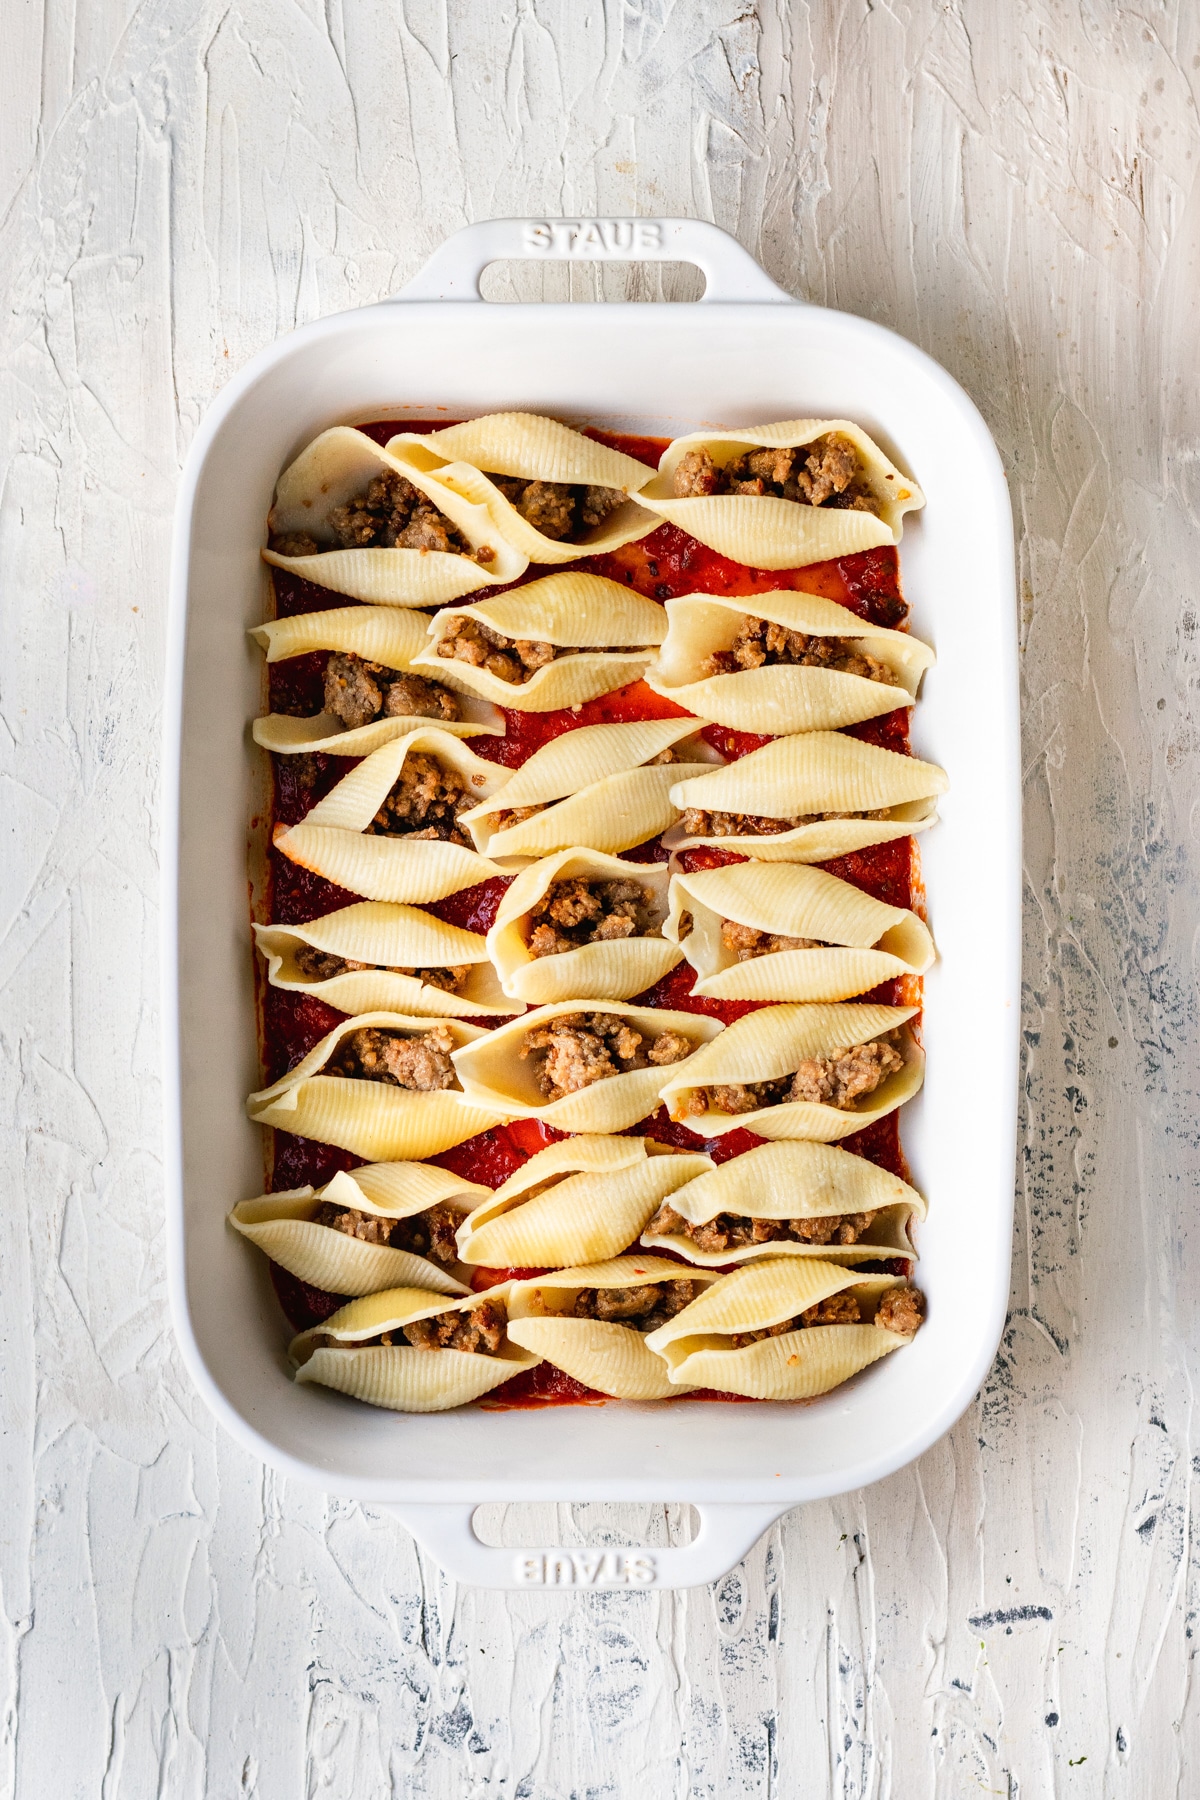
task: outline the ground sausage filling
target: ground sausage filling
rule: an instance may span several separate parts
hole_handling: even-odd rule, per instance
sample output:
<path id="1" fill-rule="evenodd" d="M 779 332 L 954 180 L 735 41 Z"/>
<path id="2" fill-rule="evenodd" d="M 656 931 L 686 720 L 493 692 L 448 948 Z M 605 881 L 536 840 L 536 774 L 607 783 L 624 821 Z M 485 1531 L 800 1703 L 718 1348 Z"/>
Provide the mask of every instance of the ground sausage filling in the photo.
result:
<path id="1" fill-rule="evenodd" d="M 903 1056 L 893 1047 L 894 1032 L 887 1037 L 832 1052 L 827 1056 L 804 1059 L 794 1073 L 759 1082 L 722 1084 L 697 1090 L 685 1098 L 683 1117 L 699 1116 L 710 1108 L 729 1114 L 749 1113 L 772 1105 L 796 1102 L 828 1105 L 844 1111 L 853 1111 L 859 1101 L 873 1093 L 886 1079 L 904 1066 Z"/>
<path id="2" fill-rule="evenodd" d="M 454 623 L 453 630 L 437 643 L 437 655 L 443 659 L 460 661 L 490 673 L 506 683 L 517 685 L 525 683 L 541 668 L 558 659 L 585 653 L 601 653 L 599 647 L 554 645 L 540 640 L 511 639 L 472 617 L 460 617 Z M 636 646 L 604 646 L 604 654 L 633 654 L 644 648 Z"/>
<path id="3" fill-rule="evenodd" d="M 380 717 L 426 717 L 436 721 L 454 721 L 460 717 L 459 699 L 442 685 L 350 653 L 335 653 L 329 657 L 324 676 L 323 711 L 337 717 L 347 729 L 356 729 Z"/>
<path id="4" fill-rule="evenodd" d="M 758 1341 L 817 1326 L 863 1323 L 860 1304 L 853 1294 L 842 1292 L 830 1296 L 795 1316 L 769 1327 L 731 1334 L 732 1348 L 741 1348 Z M 881 1299 L 874 1318 L 876 1327 L 908 1337 L 914 1336 L 923 1321 L 925 1302 L 920 1289 L 906 1285 L 887 1290 Z"/>
<path id="5" fill-rule="evenodd" d="M 544 536 L 556 541 L 578 541 L 604 522 L 628 497 L 622 490 L 591 484 L 567 484 L 505 476 L 489 472 L 488 477 L 523 518 Z"/>
<path id="6" fill-rule="evenodd" d="M 754 928 L 729 919 L 722 919 L 720 937 L 722 948 L 734 953 L 739 963 L 778 951 L 803 950 L 826 947 L 824 941 L 800 937 L 791 937 Z"/>
<path id="7" fill-rule="evenodd" d="M 460 993 L 471 971 L 471 965 L 426 968 L 371 964 L 328 953 L 309 945 L 302 945 L 296 951 L 295 962 L 298 972 L 313 981 L 325 981 L 347 972 L 376 971 L 412 976 L 429 985 L 451 994 Z"/>
<path id="8" fill-rule="evenodd" d="M 418 1092 L 433 1092 L 452 1089 L 456 1079 L 451 1057 L 455 1045 L 450 1029 L 439 1024 L 420 1036 L 404 1036 L 396 1032 L 370 1027 L 361 1028 L 344 1036 L 323 1070 L 323 1074 L 376 1081 Z"/>
<path id="9" fill-rule="evenodd" d="M 350 1348 L 375 1347 L 412 1347 L 423 1351 L 452 1350 L 491 1356 L 497 1354 L 504 1342 L 507 1319 L 503 1306 L 496 1300 L 486 1300 L 466 1311 L 452 1310 L 396 1326 L 375 1336 L 344 1346 L 329 1337 L 317 1340 L 318 1348 L 322 1343 Z"/>
<path id="10" fill-rule="evenodd" d="M 675 1064 L 692 1054 L 694 1047 L 681 1033 L 668 1029 L 649 1041 L 622 1016 L 596 1012 L 560 1016 L 527 1033 L 519 1055 L 523 1060 L 532 1057 L 536 1059 L 536 1079 L 539 1090 L 551 1101 L 579 1091 L 599 1081 L 637 1069 Z"/>
<path id="11" fill-rule="evenodd" d="M 635 880 L 590 880 L 582 877 L 555 882 L 530 909 L 527 947 L 534 958 L 565 953 L 588 944 L 657 935 L 653 893 Z"/>
<path id="12" fill-rule="evenodd" d="M 833 820 L 868 819 L 888 819 L 893 809 L 885 808 L 851 812 L 828 812 L 794 816 L 789 818 L 687 808 L 682 812 L 682 825 L 685 836 L 704 837 L 776 835 L 814 823 Z"/>
<path id="13" fill-rule="evenodd" d="M 826 668 L 888 685 L 898 685 L 898 677 L 887 665 L 863 650 L 854 640 L 836 636 L 815 635 L 789 629 L 775 622 L 753 616 L 745 616 L 730 648 L 709 657 L 703 666 L 703 675 L 714 676 L 769 666 L 802 666 Z"/>
<path id="14" fill-rule="evenodd" d="M 443 840 L 470 849 L 470 840 L 457 823 L 459 815 L 477 802 L 467 791 L 466 780 L 458 771 L 444 765 L 436 758 L 424 753 L 415 752 L 406 757 L 396 782 L 367 829 L 368 834 Z"/>
<path id="15" fill-rule="evenodd" d="M 693 1279 L 676 1279 L 628 1287 L 580 1289 L 569 1317 L 619 1323 L 645 1334 L 657 1329 L 679 1313 L 703 1292 L 706 1284 Z"/>
<path id="16" fill-rule="evenodd" d="M 852 441 L 835 431 L 809 445 L 796 448 L 753 448 L 719 468 L 705 446 L 687 452 L 675 468 L 673 483 L 676 498 L 723 494 L 755 497 L 769 495 L 806 505 L 865 511 L 878 514 L 880 507 L 860 467 L 858 453 Z"/>
<path id="17" fill-rule="evenodd" d="M 406 1218 L 394 1219 L 340 1206 L 327 1201 L 321 1203 L 314 1216 L 314 1223 L 339 1231 L 360 1241 L 405 1250 L 445 1265 L 453 1265 L 457 1260 L 456 1231 L 463 1215 L 448 1206 L 439 1204 Z"/>
<path id="18" fill-rule="evenodd" d="M 424 493 L 396 471 L 386 470 L 374 477 L 360 494 L 330 511 L 326 522 L 334 535 L 335 543 L 319 542 L 307 532 L 271 534 L 269 548 L 287 557 L 311 556 L 345 548 L 400 548 L 456 554 L 483 564 L 491 561 L 495 552 L 489 545 L 474 549 L 449 520 Z"/>
<path id="19" fill-rule="evenodd" d="M 820 1245 L 853 1245 L 866 1234 L 877 1215 L 876 1211 L 802 1218 L 754 1218 L 722 1212 L 710 1220 L 695 1225 L 665 1201 L 646 1229 L 648 1235 L 684 1237 L 704 1253 L 722 1253 L 747 1246 L 784 1241 Z"/>

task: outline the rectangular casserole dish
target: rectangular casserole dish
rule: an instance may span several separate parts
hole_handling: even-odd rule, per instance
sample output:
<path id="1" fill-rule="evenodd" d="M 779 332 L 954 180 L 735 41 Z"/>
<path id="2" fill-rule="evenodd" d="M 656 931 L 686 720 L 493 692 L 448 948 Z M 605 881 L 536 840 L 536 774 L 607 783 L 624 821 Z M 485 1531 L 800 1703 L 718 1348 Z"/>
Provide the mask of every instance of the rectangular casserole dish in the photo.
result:
<path id="1" fill-rule="evenodd" d="M 174 542 L 165 719 L 163 830 L 164 1093 L 170 1297 L 187 1367 L 219 1421 L 255 1455 L 311 1483 L 392 1509 L 456 1575 L 491 1584 L 687 1585 L 722 1574 L 789 1505 L 853 1489 L 897 1470 L 941 1437 L 972 1399 L 996 1351 L 1008 1299 L 1019 1018 L 1020 815 L 1015 593 L 1010 510 L 1001 463 L 981 417 L 957 384 L 923 352 L 871 322 L 789 300 L 730 237 L 697 221 L 495 221 L 458 232 L 398 299 L 315 322 L 267 349 L 226 386 L 197 433 L 182 478 Z M 926 1086 L 902 1117 L 902 1142 L 930 1213 L 918 1240 L 929 1321 L 911 1346 L 823 1399 L 803 1405 L 617 1405 L 398 1417 L 288 1379 L 285 1328 L 264 1268 L 225 1227 L 227 1209 L 262 1188 L 262 1132 L 245 1120 L 244 1096 L 259 1085 L 246 848 L 262 840 L 270 777 L 248 727 L 262 707 L 263 662 L 245 632 L 264 617 L 263 528 L 277 473 L 324 426 L 384 416 L 457 418 L 508 408 L 542 411 L 570 422 L 657 435 L 791 417 L 847 417 L 861 423 L 925 489 L 927 509 L 907 519 L 900 560 L 914 631 L 938 652 L 914 718 L 914 753 L 946 766 L 952 787 L 920 848 L 939 960 L 925 981 Z M 701 1535 L 686 1549 L 596 1555 L 487 1549 L 473 1537 L 470 1514 L 483 1500 L 686 1500 L 701 1508 Z M 479 274 L 497 258 L 564 256 L 695 261 L 709 281 L 699 304 L 488 304 L 479 297 Z"/>

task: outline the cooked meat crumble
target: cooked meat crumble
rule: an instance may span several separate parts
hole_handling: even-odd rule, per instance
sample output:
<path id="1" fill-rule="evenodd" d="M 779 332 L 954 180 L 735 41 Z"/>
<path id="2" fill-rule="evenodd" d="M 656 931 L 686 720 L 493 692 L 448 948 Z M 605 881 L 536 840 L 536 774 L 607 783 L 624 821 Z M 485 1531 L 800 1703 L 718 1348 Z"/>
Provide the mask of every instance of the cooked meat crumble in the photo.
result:
<path id="1" fill-rule="evenodd" d="M 502 1303 L 492 1300 L 486 1300 L 466 1311 L 451 1310 L 394 1327 L 352 1346 L 412 1347 L 424 1351 L 453 1350 L 494 1356 L 503 1344 L 507 1319 Z"/>
<path id="2" fill-rule="evenodd" d="M 442 659 L 462 661 L 473 667 L 485 670 L 504 682 L 516 685 L 525 683 L 541 668 L 558 659 L 584 653 L 586 646 L 557 646 L 544 641 L 513 639 L 470 617 L 462 617 L 455 621 L 453 630 L 438 642 L 437 653 Z M 644 647 L 634 646 L 605 646 L 606 654 L 631 653 Z"/>
<path id="3" fill-rule="evenodd" d="M 746 1246 L 784 1241 L 822 1245 L 853 1245 L 866 1234 L 877 1215 L 875 1211 L 801 1218 L 754 1218 L 722 1212 L 710 1220 L 694 1225 L 665 1201 L 646 1229 L 648 1235 L 685 1237 L 703 1252 L 717 1254 Z"/>
<path id="4" fill-rule="evenodd" d="M 391 1084 L 414 1091 L 430 1092 L 450 1089 L 455 1083 L 455 1072 L 450 1059 L 454 1046 L 452 1034 L 446 1026 L 439 1024 L 420 1036 L 408 1037 L 383 1029 L 364 1027 L 348 1034 L 341 1042 L 325 1067 L 324 1073 Z"/>
<path id="5" fill-rule="evenodd" d="M 823 941 L 799 937 L 790 937 L 754 928 L 729 919 L 722 919 L 720 937 L 723 949 L 735 952 L 738 963 L 778 951 L 810 949 L 824 947 Z"/>
<path id="6" fill-rule="evenodd" d="M 881 1299 L 874 1320 L 876 1326 L 904 1336 L 913 1336 L 923 1323 L 925 1305 L 924 1294 L 912 1285 L 904 1285 L 886 1290 Z"/>
<path id="7" fill-rule="evenodd" d="M 854 640 L 836 636 L 822 636 L 789 629 L 773 621 L 748 615 L 743 618 L 733 643 L 727 651 L 719 652 L 708 658 L 703 667 L 703 675 L 714 676 L 770 666 L 795 665 L 826 668 L 883 684 L 897 685 L 898 677 L 888 666 L 859 647 Z"/>
<path id="8" fill-rule="evenodd" d="M 516 826 L 534 817 L 544 810 L 547 803 L 543 802 L 520 808 L 500 809 L 491 815 L 491 822 L 495 831 L 499 832 Z"/>
<path id="9" fill-rule="evenodd" d="M 324 711 L 336 715 L 348 729 L 358 728 L 379 717 L 420 716 L 438 720 L 456 720 L 460 716 L 458 699 L 441 685 L 349 653 L 336 653 L 329 658 L 324 677 Z"/>
<path id="10" fill-rule="evenodd" d="M 585 1288 L 577 1294 L 570 1317 L 624 1324 L 643 1334 L 653 1331 L 678 1314 L 704 1291 L 705 1284 L 695 1279 L 674 1279 L 631 1287 Z"/>
<path id="11" fill-rule="evenodd" d="M 489 474 L 489 478 L 523 517 L 541 534 L 556 541 L 568 539 L 576 541 L 603 522 L 627 497 L 624 491 L 591 484 L 566 484 Z"/>
<path id="12" fill-rule="evenodd" d="M 393 547 L 458 554 L 481 563 L 491 562 L 494 552 L 490 545 L 473 549 L 449 519 L 424 494 L 398 472 L 386 470 L 375 476 L 358 496 L 331 510 L 326 521 L 337 542 L 322 545 L 306 533 L 270 534 L 270 549 L 284 556 L 311 555 L 342 548 Z"/>
<path id="13" fill-rule="evenodd" d="M 792 1102 L 820 1103 L 846 1111 L 854 1110 L 858 1100 L 872 1094 L 886 1078 L 903 1067 L 903 1058 L 890 1041 L 897 1035 L 893 1031 L 885 1038 L 831 1052 L 828 1056 L 806 1058 L 792 1074 L 753 1083 L 729 1083 L 696 1090 L 685 1098 L 683 1116 L 701 1116 L 709 1107 L 728 1114 L 749 1113 L 767 1106 Z"/>
<path id="14" fill-rule="evenodd" d="M 779 817 L 691 808 L 683 809 L 682 826 L 685 835 L 699 837 L 775 835 L 817 822 L 856 819 L 885 819 L 890 817 L 892 808 L 884 808 L 852 812 L 827 812 L 787 817 Z"/>
<path id="15" fill-rule="evenodd" d="M 772 495 L 802 504 L 879 513 L 879 505 L 859 467 L 858 452 L 850 440 L 836 431 L 802 448 L 752 448 L 722 467 L 716 465 L 709 451 L 703 446 L 686 453 L 675 469 L 673 484 L 676 498 L 725 494 L 748 496 Z"/>
<path id="16" fill-rule="evenodd" d="M 322 1202 L 314 1217 L 314 1223 L 340 1231 L 361 1241 L 406 1250 L 446 1265 L 455 1264 L 458 1256 L 455 1233 L 462 1216 L 446 1205 L 438 1204 L 422 1212 L 399 1219 L 383 1217 L 327 1202 Z"/>
<path id="17" fill-rule="evenodd" d="M 530 932 L 527 949 L 534 958 L 567 952 L 586 944 L 622 940 L 630 937 L 652 935 L 653 893 L 636 881 L 623 879 L 602 881 L 574 878 L 555 882 L 529 911 Z"/>
<path id="18" fill-rule="evenodd" d="M 440 839 L 470 848 L 470 840 L 457 824 L 458 815 L 476 803 L 467 791 L 464 777 L 431 755 L 415 752 L 406 758 L 397 781 L 367 829 L 368 835 L 407 835 L 427 839 Z"/>
<path id="19" fill-rule="evenodd" d="M 733 1348 L 742 1348 L 759 1341 L 818 1326 L 861 1323 L 861 1313 L 858 1300 L 852 1294 L 841 1292 L 827 1297 L 799 1314 L 770 1326 L 732 1334 L 730 1342 Z"/>
<path id="20" fill-rule="evenodd" d="M 644 1037 L 621 1014 L 583 1013 L 557 1017 L 527 1033 L 520 1054 L 522 1060 L 534 1055 L 539 1059 L 536 1078 L 539 1089 L 550 1101 L 581 1090 L 601 1080 L 650 1065 L 667 1066 L 690 1056 L 694 1047 L 682 1034 L 669 1029 L 656 1036 L 647 1049 Z"/>
<path id="21" fill-rule="evenodd" d="M 314 981 L 326 981 L 344 973 L 377 970 L 416 977 L 426 984 L 456 995 L 461 990 L 470 972 L 471 965 L 426 968 L 371 964 L 342 957 L 305 944 L 296 949 L 295 962 L 299 973 Z"/>

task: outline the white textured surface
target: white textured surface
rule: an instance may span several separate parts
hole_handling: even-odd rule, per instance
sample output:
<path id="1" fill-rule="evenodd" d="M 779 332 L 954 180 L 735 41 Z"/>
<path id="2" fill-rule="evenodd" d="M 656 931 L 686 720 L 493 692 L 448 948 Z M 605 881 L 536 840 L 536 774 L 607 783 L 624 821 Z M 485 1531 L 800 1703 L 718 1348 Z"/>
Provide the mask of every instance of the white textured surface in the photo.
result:
<path id="1" fill-rule="evenodd" d="M 21 1797 L 480 1796 L 527 1800 L 786 1795 L 956 1800 L 966 1795 L 1187 1796 L 1199 1752 L 1189 1636 L 1197 1602 L 1191 1523 L 1197 1084 L 1194 581 L 1200 454 L 1196 316 L 1200 266 L 1200 8 L 1033 0 L 486 4 L 432 0 L 51 1 L 7 6 L 0 226 L 7 311 L 3 395 L 0 951 L 6 1196 L 1 1210 L 0 1791 Z M 733 230 L 790 290 L 885 321 L 929 349 L 965 383 L 996 433 L 1013 484 L 1024 579 L 1027 925 L 1025 1102 L 1012 1317 L 993 1377 L 960 1427 L 917 1466 L 869 1492 L 794 1514 L 712 1593 L 545 1598 L 455 1591 L 386 1518 L 280 1483 L 218 1436 L 182 1374 L 165 1314 L 158 1179 L 154 816 L 164 592 L 173 487 L 182 449 L 225 374 L 291 324 L 390 292 L 465 218 L 584 210 L 704 215 Z M 692 296 L 694 275 L 523 269 L 490 291 Z M 522 1540 L 662 1534 L 645 1509 L 585 1507 L 572 1519 L 516 1508 L 502 1528 Z"/>

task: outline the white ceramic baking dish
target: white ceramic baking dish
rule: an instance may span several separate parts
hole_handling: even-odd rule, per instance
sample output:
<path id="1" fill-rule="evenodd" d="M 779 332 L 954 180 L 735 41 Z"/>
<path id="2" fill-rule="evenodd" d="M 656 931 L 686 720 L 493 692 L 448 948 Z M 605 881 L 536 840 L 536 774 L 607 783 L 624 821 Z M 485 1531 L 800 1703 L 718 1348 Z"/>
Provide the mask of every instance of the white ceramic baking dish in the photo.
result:
<path id="1" fill-rule="evenodd" d="M 729 236 L 696 221 L 495 221 L 458 232 L 398 299 L 316 322 L 274 344 L 229 383 L 198 430 L 181 482 L 172 571 L 163 798 L 165 1122 L 170 1292 L 178 1338 L 194 1379 L 221 1424 L 259 1457 L 305 1480 L 391 1509 L 457 1576 L 486 1584 L 690 1585 L 722 1574 L 788 1506 L 872 1483 L 917 1457 L 957 1420 L 987 1372 L 1004 1322 L 1009 1272 L 1019 1008 L 1019 788 L 1015 597 L 1009 501 L 999 459 L 978 412 L 954 381 L 924 353 L 874 323 L 790 300 Z M 927 510 L 906 520 L 901 562 L 915 630 L 938 651 L 915 716 L 915 749 L 951 774 L 940 824 L 920 840 L 939 962 L 926 980 L 927 1084 L 903 1117 L 904 1147 L 929 1206 L 918 1277 L 929 1298 L 929 1321 L 913 1344 L 824 1399 L 805 1405 L 618 1405 L 404 1418 L 288 1379 L 284 1326 L 263 1266 L 224 1225 L 229 1207 L 261 1189 L 262 1143 L 242 1104 L 259 1082 L 247 895 L 247 844 L 261 841 L 266 775 L 246 728 L 263 703 L 262 661 L 245 634 L 263 615 L 265 584 L 258 553 L 276 474 L 324 426 L 382 416 L 455 418 L 505 408 L 542 410 L 565 420 L 659 435 L 789 417 L 845 416 L 862 423 L 925 488 Z M 701 1533 L 688 1548 L 599 1554 L 490 1549 L 475 1538 L 470 1517 L 483 1500 L 686 1500 L 701 1509 Z M 481 270 L 500 257 L 688 260 L 706 273 L 708 288 L 700 304 L 485 304 L 478 293 Z"/>

